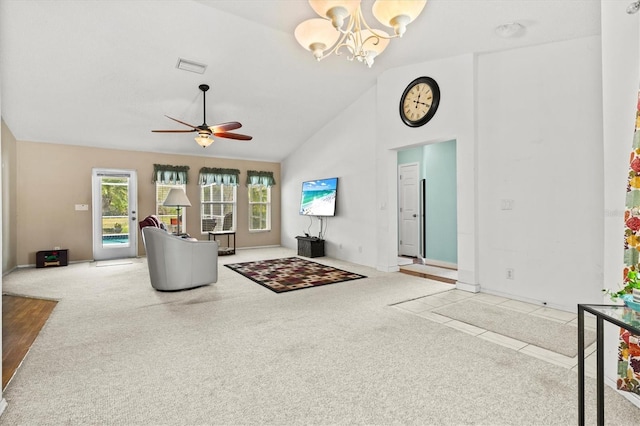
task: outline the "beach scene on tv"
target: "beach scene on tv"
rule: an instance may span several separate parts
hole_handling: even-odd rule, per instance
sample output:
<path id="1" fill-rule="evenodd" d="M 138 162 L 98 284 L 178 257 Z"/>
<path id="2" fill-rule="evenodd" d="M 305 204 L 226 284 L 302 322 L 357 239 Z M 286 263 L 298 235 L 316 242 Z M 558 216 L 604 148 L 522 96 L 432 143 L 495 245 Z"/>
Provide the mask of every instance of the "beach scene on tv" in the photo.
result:
<path id="1" fill-rule="evenodd" d="M 303 182 L 302 189 L 302 194 L 300 210 L 300 215 L 321 216 L 334 216 L 335 212 L 337 185 L 337 178 L 332 178 Z"/>

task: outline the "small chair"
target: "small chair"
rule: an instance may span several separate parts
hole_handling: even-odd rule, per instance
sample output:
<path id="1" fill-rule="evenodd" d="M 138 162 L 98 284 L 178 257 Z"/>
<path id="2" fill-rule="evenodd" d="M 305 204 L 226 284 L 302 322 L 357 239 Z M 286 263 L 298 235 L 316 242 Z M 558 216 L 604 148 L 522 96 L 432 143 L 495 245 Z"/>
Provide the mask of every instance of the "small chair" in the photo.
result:
<path id="1" fill-rule="evenodd" d="M 216 220 L 217 219 L 214 218 L 210 219 L 202 219 L 202 231 L 205 232 L 214 231 L 216 226 Z"/>
<path id="2" fill-rule="evenodd" d="M 151 285 L 158 291 L 173 291 L 193 288 L 217 282 L 218 264 L 218 243 L 214 241 L 194 241 L 178 237 L 158 228 L 151 226 L 142 227 L 143 241 L 146 253 Z"/>
<path id="3" fill-rule="evenodd" d="M 223 221 L 223 225 L 222 229 L 223 231 L 227 230 L 231 230 L 231 229 L 233 225 L 233 213 L 230 212 L 230 213 L 225 214 Z"/>

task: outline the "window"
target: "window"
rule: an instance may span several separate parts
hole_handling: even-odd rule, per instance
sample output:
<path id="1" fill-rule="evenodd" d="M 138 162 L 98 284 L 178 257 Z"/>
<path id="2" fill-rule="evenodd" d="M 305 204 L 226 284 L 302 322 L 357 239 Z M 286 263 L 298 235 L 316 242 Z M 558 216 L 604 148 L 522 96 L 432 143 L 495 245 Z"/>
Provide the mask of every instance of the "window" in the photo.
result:
<path id="1" fill-rule="evenodd" d="M 163 204 L 170 190 L 174 188 L 182 188 L 186 193 L 186 185 L 188 182 L 188 166 L 182 166 L 154 164 L 153 181 L 156 185 L 156 215 L 166 226 L 169 231 L 173 232 L 177 232 L 178 228 L 177 207 L 164 206 Z M 182 217 L 180 224 L 181 230 L 186 230 L 186 216 L 184 213 L 184 208 L 179 209 Z"/>
<path id="2" fill-rule="evenodd" d="M 169 192 L 172 188 L 181 188 L 186 191 L 186 184 L 164 184 L 157 181 L 156 184 L 156 215 L 166 226 L 169 231 L 173 232 L 177 232 L 177 207 L 164 206 L 163 203 Z M 186 228 L 186 217 L 184 207 L 180 209 L 182 218 L 180 225 L 182 233 Z"/>
<path id="3" fill-rule="evenodd" d="M 236 213 L 236 185 L 220 184 L 206 184 L 201 186 L 201 232 L 206 233 L 210 231 L 236 231 L 235 221 Z"/>
<path id="4" fill-rule="evenodd" d="M 270 198 L 271 195 L 270 186 L 260 185 L 248 185 L 249 211 L 249 231 L 270 231 L 270 209 L 271 205 Z"/>

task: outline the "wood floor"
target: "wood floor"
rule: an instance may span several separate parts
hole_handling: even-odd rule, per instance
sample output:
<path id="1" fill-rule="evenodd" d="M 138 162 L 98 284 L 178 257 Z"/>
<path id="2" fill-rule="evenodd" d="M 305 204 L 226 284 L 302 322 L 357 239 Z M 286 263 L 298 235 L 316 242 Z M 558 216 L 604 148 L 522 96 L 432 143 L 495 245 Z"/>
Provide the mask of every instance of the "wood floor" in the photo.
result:
<path id="1" fill-rule="evenodd" d="M 4 390 L 42 328 L 46 322 L 57 303 L 56 301 L 9 295 L 2 295 L 2 389 Z"/>

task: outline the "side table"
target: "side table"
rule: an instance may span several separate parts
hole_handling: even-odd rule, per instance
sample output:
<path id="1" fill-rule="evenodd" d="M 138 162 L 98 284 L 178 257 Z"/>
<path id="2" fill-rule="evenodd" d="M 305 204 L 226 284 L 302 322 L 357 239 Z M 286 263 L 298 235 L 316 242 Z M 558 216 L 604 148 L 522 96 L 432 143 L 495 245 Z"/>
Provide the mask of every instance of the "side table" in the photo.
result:
<path id="1" fill-rule="evenodd" d="M 317 257 L 322 257 L 325 255 L 324 240 L 316 237 L 297 236 L 296 238 L 298 241 L 298 255 L 312 258 Z"/>
<path id="2" fill-rule="evenodd" d="M 588 312 L 596 317 L 597 366 L 596 371 L 596 380 L 597 392 L 596 396 L 597 416 L 597 423 L 599 426 L 604 425 L 604 320 L 629 331 L 634 334 L 640 335 L 640 313 L 622 305 L 608 305 L 578 304 L 578 390 L 579 426 L 585 426 L 585 399 L 584 395 L 585 379 L 584 370 L 585 372 L 584 347 L 584 311 Z"/>
<path id="3" fill-rule="evenodd" d="M 226 235 L 227 237 L 227 247 L 219 247 L 218 255 L 228 255 L 235 254 L 236 248 L 236 231 L 219 231 L 215 232 L 209 231 L 208 234 L 208 239 L 211 240 L 213 235 L 213 240 L 217 242 L 216 237 Z M 233 236 L 233 247 L 230 246 L 230 236 Z"/>

